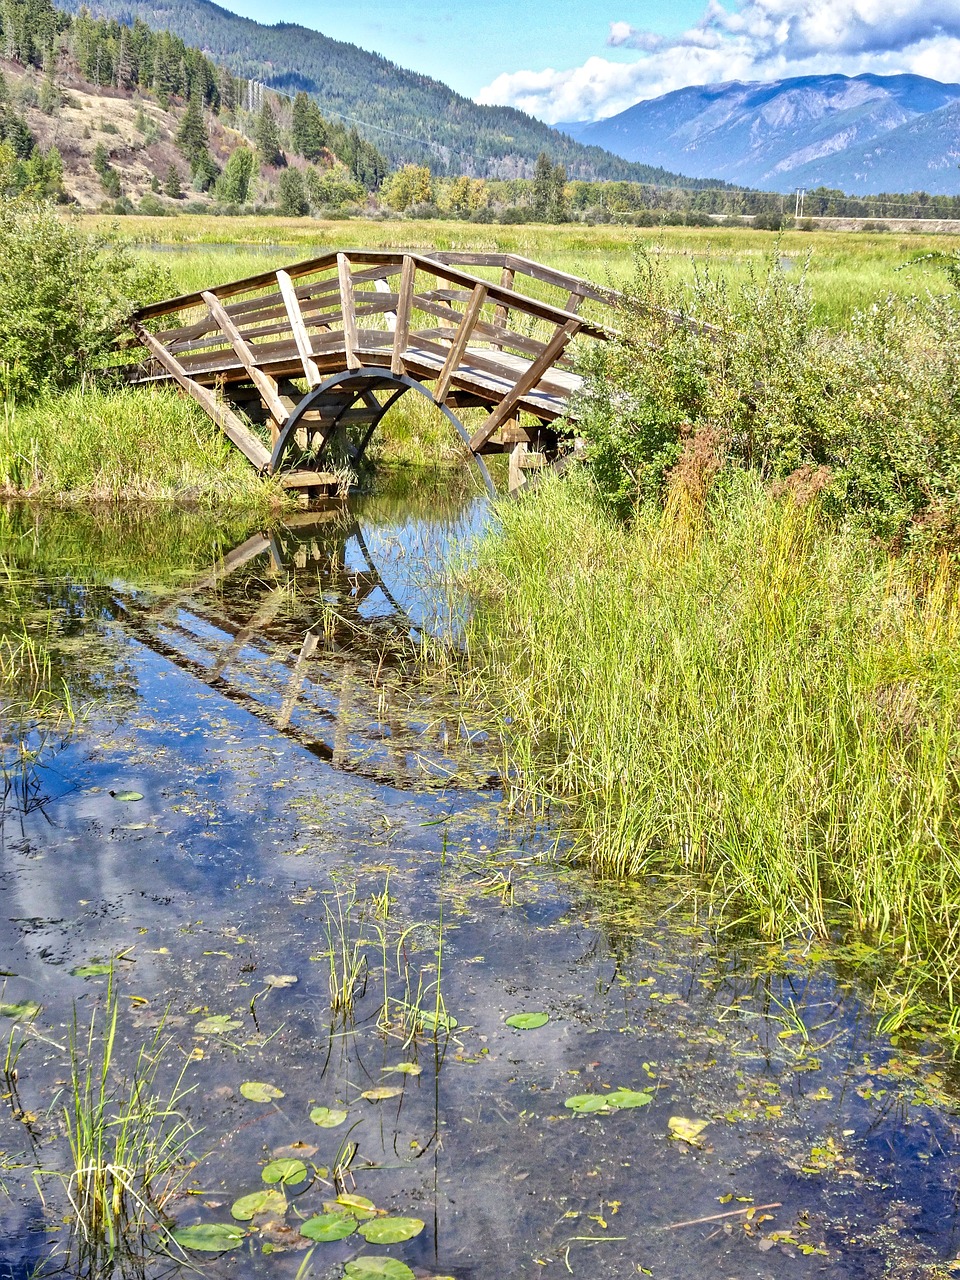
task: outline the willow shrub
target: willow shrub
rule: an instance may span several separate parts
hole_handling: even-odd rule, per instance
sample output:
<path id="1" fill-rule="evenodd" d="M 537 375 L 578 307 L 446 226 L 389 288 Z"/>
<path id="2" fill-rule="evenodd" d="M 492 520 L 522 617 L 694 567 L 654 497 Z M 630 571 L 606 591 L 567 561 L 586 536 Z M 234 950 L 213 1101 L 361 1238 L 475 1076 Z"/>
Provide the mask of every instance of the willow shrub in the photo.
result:
<path id="1" fill-rule="evenodd" d="M 690 440 L 705 436 L 725 465 L 752 469 L 764 480 L 782 479 L 802 468 L 829 468 L 824 504 L 836 517 L 856 512 L 874 534 L 888 540 L 952 544 L 960 534 L 960 301 L 956 296 L 882 297 L 842 330 L 817 326 L 802 272 L 785 276 L 776 251 L 766 267 L 732 291 L 705 266 L 690 287 L 667 279 L 656 255 L 641 254 L 620 315 L 622 338 L 594 352 L 578 411 L 599 491 L 613 513 L 626 517 L 645 501 L 662 496 L 666 480 Z"/>
<path id="2" fill-rule="evenodd" d="M 773 498 L 753 475 L 733 472 L 721 477 L 698 517 L 698 498 L 643 506 L 628 526 L 604 513 L 589 493 L 574 484 L 548 484 L 532 499 L 501 508 L 501 524 L 484 541 L 472 579 L 471 655 L 503 723 L 517 797 L 534 804 L 562 800 L 569 808 L 581 851 L 603 874 L 682 873 L 714 887 L 716 904 L 730 904 L 775 936 L 847 925 L 866 932 L 884 950 L 954 993 L 960 954 L 956 912 L 960 884 L 960 596 L 947 558 L 919 570 L 909 558 L 893 559 L 861 531 L 837 528 L 818 512 L 821 499 Z"/>

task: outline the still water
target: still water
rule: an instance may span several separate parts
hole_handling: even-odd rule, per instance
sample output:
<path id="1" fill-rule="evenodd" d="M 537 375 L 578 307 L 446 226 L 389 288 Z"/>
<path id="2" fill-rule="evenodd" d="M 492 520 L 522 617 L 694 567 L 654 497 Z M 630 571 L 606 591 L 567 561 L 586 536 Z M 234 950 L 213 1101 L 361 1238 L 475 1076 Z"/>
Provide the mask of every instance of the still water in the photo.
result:
<path id="1" fill-rule="evenodd" d="M 119 1031 L 107 1085 L 119 1094 L 139 1051 L 162 1029 L 157 1095 L 182 1076 L 193 1166 L 166 1209 L 179 1230 L 203 1223 L 233 1226 L 231 1249 L 154 1258 L 129 1275 L 323 1279 L 349 1274 L 475 1280 L 521 1277 L 794 1278 L 946 1277 L 960 1249 L 955 1065 L 936 1048 L 880 1034 L 839 954 L 802 944 L 786 954 L 747 934 L 713 933 L 696 898 L 661 883 L 603 884 L 564 864 L 561 817 L 535 822 L 508 809 L 495 718 L 468 695 L 454 607 L 429 572 L 466 547 L 490 515 L 480 499 L 430 495 L 381 498 L 259 529 L 241 517 L 11 509 L 0 512 L 1 634 L 16 638 L 24 628 L 49 656 L 52 683 L 68 690 L 77 721 L 45 733 L 23 716 L 2 725 L 4 807 L 0 829 L 0 1053 L 19 1051 L 0 1088 L 0 1278 L 78 1267 L 68 1248 L 63 1106 L 69 1095 L 71 1025 L 101 1027 L 112 963 Z M 346 1237 L 314 1244 L 299 1228 L 325 1212 L 348 1218 Z M 424 1224 L 409 1240 L 382 1241 L 369 1224 L 399 1217 Z M 304 1175 L 266 1184 L 274 1160 L 300 1160 Z M 236 1201 L 273 1188 L 251 1218 Z"/>

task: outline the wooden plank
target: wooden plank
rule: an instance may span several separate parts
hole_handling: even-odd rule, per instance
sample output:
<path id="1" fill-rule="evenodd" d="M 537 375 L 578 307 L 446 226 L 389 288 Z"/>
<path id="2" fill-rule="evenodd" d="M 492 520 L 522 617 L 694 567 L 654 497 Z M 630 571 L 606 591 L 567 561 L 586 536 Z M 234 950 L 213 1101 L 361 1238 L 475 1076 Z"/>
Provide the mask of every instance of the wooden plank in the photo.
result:
<path id="1" fill-rule="evenodd" d="M 347 368 L 353 370 L 361 368 L 361 362 L 357 355 L 358 340 L 357 336 L 356 311 L 351 265 L 345 253 L 337 253 L 337 262 L 343 321 L 343 335 Z"/>
<path id="2" fill-rule="evenodd" d="M 509 308 L 505 303 L 500 303 L 495 310 L 493 323 L 496 328 L 507 328 L 509 316 Z M 501 287 L 513 290 L 515 274 L 511 267 L 504 265 L 500 281 Z M 495 342 L 491 344 L 497 349 L 501 349 L 500 344 Z"/>
<path id="3" fill-rule="evenodd" d="M 303 364 L 304 374 L 310 388 L 313 389 L 321 384 L 322 377 L 312 355 L 310 341 L 299 302 L 291 278 L 285 270 L 278 270 L 276 274 L 279 287 L 285 305 L 296 344 Z"/>
<path id="4" fill-rule="evenodd" d="M 403 356 L 409 341 L 409 332 L 415 281 L 416 265 L 414 258 L 406 254 L 403 259 L 397 309 L 397 313 L 391 361 L 391 372 L 398 377 L 405 372 Z"/>
<path id="5" fill-rule="evenodd" d="M 284 424 L 289 416 L 289 412 L 280 398 L 275 380 L 258 367 L 258 353 L 250 347 L 218 299 L 211 292 L 204 292 L 203 297 L 211 313 L 230 342 L 234 350 L 259 392 L 270 414 L 279 429 Z"/>
<path id="6" fill-rule="evenodd" d="M 290 673 L 286 691 L 276 718 L 276 727 L 281 730 L 286 729 L 289 724 L 295 704 L 299 698 L 308 663 L 318 646 L 319 638 L 313 631 L 307 631 L 298 656 Z"/>
<path id="7" fill-rule="evenodd" d="M 434 398 L 439 403 L 443 403 L 450 388 L 451 377 L 461 361 L 487 296 L 487 288 L 479 283 L 474 289 L 452 343 L 434 390 Z"/>
<path id="8" fill-rule="evenodd" d="M 167 372 L 207 413 L 258 470 L 269 471 L 270 455 L 265 446 L 233 412 L 208 390 L 190 378 L 177 361 L 156 338 L 139 323 L 134 322 L 131 327 L 138 338 Z"/>
<path id="9" fill-rule="evenodd" d="M 516 271 L 540 282 L 579 292 L 593 300 L 615 305 L 622 300 L 622 295 L 614 290 L 597 286 L 582 278 L 550 268 L 519 255 L 509 254 L 507 258 L 509 265 Z"/>
<path id="10" fill-rule="evenodd" d="M 517 380 L 510 392 L 506 395 L 471 439 L 470 448 L 474 452 L 487 441 L 500 424 L 512 416 L 516 407 L 526 394 L 536 386 L 581 327 L 581 322 L 578 318 L 570 320 L 558 329 L 541 354 Z"/>

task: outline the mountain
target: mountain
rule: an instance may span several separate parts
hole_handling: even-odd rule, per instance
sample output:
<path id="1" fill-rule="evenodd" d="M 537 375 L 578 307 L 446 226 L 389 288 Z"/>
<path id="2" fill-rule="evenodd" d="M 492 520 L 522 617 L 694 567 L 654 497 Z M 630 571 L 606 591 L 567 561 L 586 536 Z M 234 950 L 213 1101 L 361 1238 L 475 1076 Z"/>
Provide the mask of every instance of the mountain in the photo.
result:
<path id="1" fill-rule="evenodd" d="M 302 89 L 314 97 L 323 113 L 353 125 L 395 165 L 408 162 L 429 163 L 435 171 L 499 178 L 532 177 L 537 155 L 543 150 L 566 167 L 570 177 L 637 181 L 662 185 L 705 186 L 655 165 L 625 160 L 594 145 L 581 143 L 514 108 L 477 105 L 434 79 L 401 68 L 382 57 L 295 24 L 266 25 L 233 14 L 208 0 L 60 0 L 60 7 L 76 13 L 84 4 L 92 12 L 130 25 L 137 16 L 155 30 L 169 30 L 239 76 L 260 81 L 290 95 Z"/>
<path id="2" fill-rule="evenodd" d="M 919 190 L 952 195 L 960 190 L 960 174 L 951 155 L 956 149 L 956 104 L 960 99 L 960 87 L 913 75 L 882 76 L 867 74 L 851 77 L 837 74 L 795 78 L 765 83 L 734 82 L 685 88 L 638 104 L 607 120 L 559 126 L 581 141 L 607 148 L 628 159 L 699 174 L 712 173 L 732 183 L 773 191 L 821 185 L 858 193 Z"/>

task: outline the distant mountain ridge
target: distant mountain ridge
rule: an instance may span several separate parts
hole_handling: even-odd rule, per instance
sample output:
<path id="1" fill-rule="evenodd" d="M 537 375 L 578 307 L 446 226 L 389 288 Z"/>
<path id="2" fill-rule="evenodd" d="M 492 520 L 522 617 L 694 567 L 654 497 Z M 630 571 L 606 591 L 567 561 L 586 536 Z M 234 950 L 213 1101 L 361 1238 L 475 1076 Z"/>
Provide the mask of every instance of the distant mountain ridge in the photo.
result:
<path id="1" fill-rule="evenodd" d="M 94 14 L 130 24 L 138 17 L 156 30 L 167 29 L 237 74 L 291 94 L 303 89 L 316 99 L 323 113 L 348 120 L 396 166 L 405 162 L 429 163 L 436 171 L 498 178 L 531 177 L 538 153 L 547 150 L 554 162 L 564 163 L 571 178 L 624 180 L 691 187 L 707 185 L 656 166 L 626 160 L 592 144 L 581 143 L 513 108 L 480 106 L 432 78 L 400 68 L 383 57 L 293 23 L 268 26 L 234 14 L 208 0 L 56 0 L 60 7 L 76 13 L 83 3 Z"/>
<path id="2" fill-rule="evenodd" d="M 934 194 L 960 193 L 958 133 L 960 86 L 913 75 L 882 76 L 867 74 L 851 77 L 838 74 L 802 77 L 770 82 L 733 82 L 684 88 L 634 106 L 606 120 L 558 126 L 581 141 L 608 148 L 625 158 L 699 174 L 712 173 L 731 183 L 768 190 L 823 186 L 860 194 L 894 191 L 926 190 Z"/>

